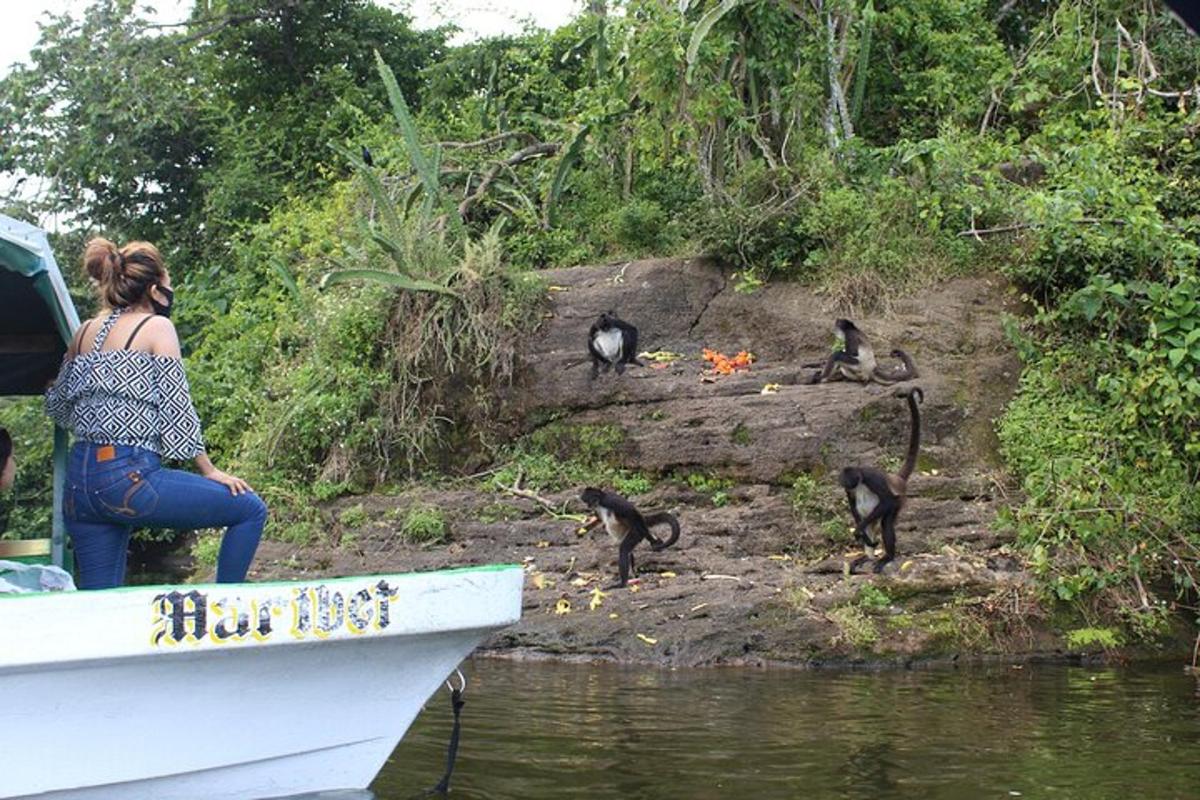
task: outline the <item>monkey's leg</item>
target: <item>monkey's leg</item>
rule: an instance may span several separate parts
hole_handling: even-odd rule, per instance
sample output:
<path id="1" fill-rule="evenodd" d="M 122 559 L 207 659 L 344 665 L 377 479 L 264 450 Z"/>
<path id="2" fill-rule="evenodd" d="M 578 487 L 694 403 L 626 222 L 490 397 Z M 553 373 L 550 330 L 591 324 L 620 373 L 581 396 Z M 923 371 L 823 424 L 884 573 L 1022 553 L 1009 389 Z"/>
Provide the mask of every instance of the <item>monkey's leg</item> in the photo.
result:
<path id="1" fill-rule="evenodd" d="M 641 533 L 635 530 L 626 534 L 619 547 L 619 582 L 604 588 L 626 588 L 630 575 L 633 549 L 641 538 Z"/>
<path id="2" fill-rule="evenodd" d="M 598 376 L 601 361 L 593 355 L 592 359 L 591 380 L 595 380 Z"/>
<path id="3" fill-rule="evenodd" d="M 868 529 L 866 525 L 861 525 L 856 531 L 856 535 L 860 542 L 866 547 L 873 548 L 877 546 L 877 542 L 873 540 L 869 537 Z"/>
<path id="4" fill-rule="evenodd" d="M 614 367 L 615 371 L 617 375 L 623 375 L 625 368 L 625 361 L 617 361 Z"/>
<path id="5" fill-rule="evenodd" d="M 874 566 L 874 573 L 880 573 L 885 565 L 889 562 L 895 559 L 896 551 L 896 544 L 895 525 L 898 515 L 898 511 L 894 511 L 884 517 L 881 524 L 882 532 L 882 537 L 885 549 L 885 556 L 877 561 Z"/>
<path id="6" fill-rule="evenodd" d="M 809 383 L 812 384 L 846 379 L 845 367 L 848 365 L 852 368 L 857 366 L 859 362 L 856 357 L 850 356 L 843 352 L 835 352 L 829 357 L 822 370 L 811 377 Z"/>

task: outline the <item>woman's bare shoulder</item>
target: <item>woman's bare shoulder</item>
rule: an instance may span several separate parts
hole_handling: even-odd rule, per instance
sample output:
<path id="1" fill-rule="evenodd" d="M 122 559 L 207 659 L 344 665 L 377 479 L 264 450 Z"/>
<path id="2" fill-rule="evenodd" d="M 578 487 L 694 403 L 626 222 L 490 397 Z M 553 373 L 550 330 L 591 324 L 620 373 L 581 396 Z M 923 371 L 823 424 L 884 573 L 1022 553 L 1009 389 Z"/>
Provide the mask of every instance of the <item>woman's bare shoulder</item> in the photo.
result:
<path id="1" fill-rule="evenodd" d="M 95 335 L 106 318 L 108 314 L 103 312 L 88 319 L 84 320 L 76 331 L 68 355 L 74 355 L 80 353 L 86 353 L 92 350 Z"/>
<path id="2" fill-rule="evenodd" d="M 159 315 L 153 315 L 144 324 L 135 343 L 136 349 L 144 350 L 153 354 L 176 358 L 180 358 L 181 354 L 177 331 L 173 323 L 169 318 Z"/>

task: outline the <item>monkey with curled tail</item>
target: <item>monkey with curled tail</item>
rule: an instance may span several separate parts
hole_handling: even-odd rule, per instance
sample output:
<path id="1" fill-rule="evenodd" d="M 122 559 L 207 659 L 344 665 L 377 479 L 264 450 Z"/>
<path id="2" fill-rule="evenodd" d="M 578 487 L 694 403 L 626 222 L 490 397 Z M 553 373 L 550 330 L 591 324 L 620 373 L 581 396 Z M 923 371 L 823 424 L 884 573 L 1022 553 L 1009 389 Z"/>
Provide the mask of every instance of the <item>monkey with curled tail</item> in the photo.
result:
<path id="1" fill-rule="evenodd" d="M 675 544 L 681 534 L 678 520 L 672 513 L 660 512 L 643 516 L 633 504 L 619 495 L 588 486 L 581 492 L 580 499 L 596 514 L 596 519 L 584 527 L 585 532 L 602 523 L 612 539 L 619 544 L 619 582 L 604 588 L 625 588 L 635 569 L 633 550 L 643 540 L 649 541 L 652 551 L 660 551 Z M 650 528 L 662 524 L 670 525 L 671 536 L 663 542 L 650 532 Z"/>
<path id="2" fill-rule="evenodd" d="M 876 543 L 869 538 L 868 531 L 872 525 L 879 524 L 886 554 L 874 564 L 874 572 L 879 573 L 896 555 L 896 538 L 895 527 L 898 516 L 906 501 L 907 483 L 916 465 L 920 443 L 920 416 L 918 403 L 923 401 L 923 391 L 918 387 L 896 391 L 895 397 L 907 400 L 911 416 L 911 435 L 905 462 L 897 473 L 888 473 L 876 468 L 860 467 L 847 467 L 840 471 L 840 483 L 846 493 L 849 508 L 855 523 L 855 537 L 864 545 L 864 555 L 851 563 L 850 571 L 871 557 Z"/>
<path id="3" fill-rule="evenodd" d="M 812 384 L 841 380 L 888 385 L 917 378 L 918 374 L 914 362 L 905 351 L 898 349 L 891 350 L 891 356 L 900 360 L 903 366 L 888 371 L 880 367 L 868 339 L 851 320 L 840 318 L 835 321 L 835 334 L 843 344 L 842 350 L 831 354 L 821 369 L 813 373 L 808 382 Z M 820 362 L 804 366 L 820 366 Z"/>

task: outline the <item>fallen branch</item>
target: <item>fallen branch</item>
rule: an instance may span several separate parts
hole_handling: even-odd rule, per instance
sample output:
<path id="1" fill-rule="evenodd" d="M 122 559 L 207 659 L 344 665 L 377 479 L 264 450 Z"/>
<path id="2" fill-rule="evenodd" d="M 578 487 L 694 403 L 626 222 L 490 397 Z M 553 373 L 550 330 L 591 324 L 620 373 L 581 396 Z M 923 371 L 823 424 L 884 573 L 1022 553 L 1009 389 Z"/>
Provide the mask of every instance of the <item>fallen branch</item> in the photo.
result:
<path id="1" fill-rule="evenodd" d="M 482 199 L 491 185 L 503 170 L 527 161 L 556 153 L 561 147 L 560 143 L 550 142 L 531 145 L 518 151 L 503 161 L 493 164 L 485 174 L 473 193 L 466 197 L 458 207 L 458 212 L 461 218 L 466 220 L 474 206 Z"/>
<path id="2" fill-rule="evenodd" d="M 533 134 L 522 131 L 507 131 L 482 139 L 472 142 L 440 142 L 439 146 L 444 149 L 465 149 L 479 147 L 484 147 L 511 139 L 516 138 L 522 138 L 531 143 L 536 143 L 537 139 Z"/>
<path id="3" fill-rule="evenodd" d="M 977 238 L 981 236 L 1013 232 L 1021 230 L 1045 227 L 1047 223 L 1032 223 L 1020 223 L 992 228 L 982 229 L 973 228 L 958 232 L 959 237 L 971 236 Z M 1117 225 L 1123 225 L 1128 224 L 1126 220 L 1117 219 L 1082 218 L 1074 221 L 1075 224 L 1088 225 L 1110 224 Z"/>
<path id="4" fill-rule="evenodd" d="M 523 480 L 523 470 L 518 470 L 517 476 L 512 486 L 506 486 L 500 483 L 500 488 L 506 492 L 525 499 L 531 500 L 540 505 L 549 513 L 557 519 L 573 517 L 551 502 L 532 491 L 520 487 Z"/>

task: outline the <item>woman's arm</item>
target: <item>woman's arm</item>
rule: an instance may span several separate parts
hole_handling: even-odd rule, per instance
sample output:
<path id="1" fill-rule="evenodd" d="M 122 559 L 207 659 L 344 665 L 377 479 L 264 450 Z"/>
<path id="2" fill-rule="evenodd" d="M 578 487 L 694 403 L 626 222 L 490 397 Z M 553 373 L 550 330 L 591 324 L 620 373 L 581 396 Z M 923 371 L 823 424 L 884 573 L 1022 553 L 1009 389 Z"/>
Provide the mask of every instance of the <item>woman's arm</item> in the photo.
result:
<path id="1" fill-rule="evenodd" d="M 243 480 L 235 476 L 226 473 L 216 468 L 211 461 L 206 453 L 202 452 L 195 457 L 194 462 L 199 473 L 205 477 L 227 486 L 235 496 L 252 490 L 250 486 Z"/>
<path id="2" fill-rule="evenodd" d="M 169 319 L 159 316 L 146 323 L 144 345 L 155 355 L 168 357 L 171 361 L 165 362 L 163 390 L 175 392 L 175 409 L 187 409 L 163 424 L 164 450 L 181 448 L 180 453 L 188 449 L 198 472 L 204 477 L 227 486 L 234 496 L 251 491 L 251 487 L 242 479 L 224 472 L 214 465 L 204 449 L 199 430 L 199 422 L 191 402 L 190 393 L 181 364 L 181 351 L 176 330 Z M 172 441 L 173 448 L 166 447 L 166 438 L 179 441 Z"/>

